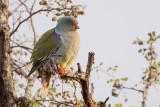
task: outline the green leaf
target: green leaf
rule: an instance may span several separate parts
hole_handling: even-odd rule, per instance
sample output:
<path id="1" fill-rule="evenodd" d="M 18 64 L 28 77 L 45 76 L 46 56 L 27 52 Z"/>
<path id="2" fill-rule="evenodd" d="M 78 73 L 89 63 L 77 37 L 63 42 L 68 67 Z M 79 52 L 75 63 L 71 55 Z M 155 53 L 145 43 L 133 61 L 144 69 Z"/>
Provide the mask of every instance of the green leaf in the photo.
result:
<path id="1" fill-rule="evenodd" d="M 46 100 L 46 98 L 41 98 L 41 100 Z"/>
<path id="2" fill-rule="evenodd" d="M 47 2 L 44 0 L 42 0 L 38 3 L 41 5 L 47 5 Z"/>
<path id="3" fill-rule="evenodd" d="M 122 107 L 122 104 L 120 102 L 119 104 L 115 104 L 115 107 Z"/>
<path id="4" fill-rule="evenodd" d="M 103 63 L 102 61 L 99 65 L 101 65 L 99 66 L 103 65 Z"/>
<path id="5" fill-rule="evenodd" d="M 138 41 L 138 45 L 143 45 L 143 41 Z"/>
<path id="6" fill-rule="evenodd" d="M 57 11 L 61 11 L 61 9 L 60 8 L 56 8 Z"/>
<path id="7" fill-rule="evenodd" d="M 34 102 L 32 106 L 37 106 L 40 105 L 36 102 Z"/>
<path id="8" fill-rule="evenodd" d="M 52 20 L 53 21 L 57 21 L 57 17 L 53 17 Z"/>
<path id="9" fill-rule="evenodd" d="M 55 100 L 54 97 L 51 97 L 50 100 Z"/>
<path id="10" fill-rule="evenodd" d="M 70 87 L 75 88 L 75 85 L 73 84 L 70 85 L 72 86 Z"/>
<path id="11" fill-rule="evenodd" d="M 117 97 L 119 95 L 114 91 L 112 91 L 112 96 Z"/>
<path id="12" fill-rule="evenodd" d="M 148 33 L 148 36 L 152 36 L 152 33 Z"/>
<path id="13" fill-rule="evenodd" d="M 117 88 L 118 89 L 122 88 L 121 87 L 121 86 L 118 82 L 114 82 L 113 87 Z"/>
<path id="14" fill-rule="evenodd" d="M 121 78 L 122 81 L 127 81 L 128 79 L 126 76 L 125 78 Z"/>
<path id="15" fill-rule="evenodd" d="M 56 92 L 56 88 L 54 87 L 55 88 L 51 88 L 52 93 L 53 92 Z"/>
<path id="16" fill-rule="evenodd" d="M 69 11 L 62 13 L 66 16 L 70 16 L 70 15 Z"/>
<path id="17" fill-rule="evenodd" d="M 58 16 L 62 15 L 59 13 L 54 14 L 57 16 Z"/>
<path id="18" fill-rule="evenodd" d="M 70 81 L 67 81 L 67 84 L 70 84 Z"/>
<path id="19" fill-rule="evenodd" d="M 152 33 L 154 37 L 156 32 L 154 31 L 152 31 L 152 32 Z"/>
<path id="20" fill-rule="evenodd" d="M 141 53 L 142 51 L 142 49 L 139 49 L 138 52 Z"/>
<path id="21" fill-rule="evenodd" d="M 157 63 L 158 67 L 160 67 L 160 62 Z"/>
<path id="22" fill-rule="evenodd" d="M 24 86 L 24 85 L 25 84 L 21 83 L 17 85 L 21 88 L 25 87 Z"/>

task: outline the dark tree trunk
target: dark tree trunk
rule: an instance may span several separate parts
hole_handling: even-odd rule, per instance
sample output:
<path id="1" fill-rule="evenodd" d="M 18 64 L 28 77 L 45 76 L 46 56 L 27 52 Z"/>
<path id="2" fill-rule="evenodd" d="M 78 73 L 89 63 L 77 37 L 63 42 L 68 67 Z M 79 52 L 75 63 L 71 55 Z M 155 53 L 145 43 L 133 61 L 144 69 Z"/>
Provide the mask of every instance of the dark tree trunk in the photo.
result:
<path id="1" fill-rule="evenodd" d="M 13 79 L 10 60 L 10 38 L 9 33 L 10 35 L 8 24 L 8 0 L 0 0 L 0 107 L 13 107 L 15 106 L 15 102 L 14 91 Z"/>

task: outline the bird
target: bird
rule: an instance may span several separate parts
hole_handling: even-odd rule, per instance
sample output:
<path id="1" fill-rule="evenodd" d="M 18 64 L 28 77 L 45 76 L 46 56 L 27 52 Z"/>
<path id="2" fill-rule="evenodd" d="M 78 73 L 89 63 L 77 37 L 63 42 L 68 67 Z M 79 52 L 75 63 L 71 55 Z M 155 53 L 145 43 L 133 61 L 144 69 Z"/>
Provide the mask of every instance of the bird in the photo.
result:
<path id="1" fill-rule="evenodd" d="M 53 28 L 44 33 L 34 46 L 33 51 L 31 57 L 32 67 L 27 77 L 28 77 L 33 73 L 36 71 L 38 71 L 39 76 L 38 77 L 42 79 L 42 83 L 43 87 L 44 95 L 46 95 L 48 94 L 49 84 L 50 79 L 52 74 L 53 74 L 58 71 L 58 73 L 61 77 L 66 75 L 66 70 L 76 59 L 78 55 L 78 53 L 80 49 L 80 38 L 77 29 L 79 29 L 78 22 L 79 21 L 75 18 L 71 16 L 64 16 L 58 20 L 57 25 Z"/>

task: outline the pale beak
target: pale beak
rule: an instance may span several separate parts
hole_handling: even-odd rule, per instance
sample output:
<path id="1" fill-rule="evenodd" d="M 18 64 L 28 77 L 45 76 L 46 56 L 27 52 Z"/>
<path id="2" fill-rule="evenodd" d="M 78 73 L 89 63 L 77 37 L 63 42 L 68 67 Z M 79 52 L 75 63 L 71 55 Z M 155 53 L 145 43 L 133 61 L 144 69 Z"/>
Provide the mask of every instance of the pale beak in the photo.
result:
<path id="1" fill-rule="evenodd" d="M 74 24 L 74 26 L 76 29 L 80 29 L 78 25 L 79 24 Z"/>

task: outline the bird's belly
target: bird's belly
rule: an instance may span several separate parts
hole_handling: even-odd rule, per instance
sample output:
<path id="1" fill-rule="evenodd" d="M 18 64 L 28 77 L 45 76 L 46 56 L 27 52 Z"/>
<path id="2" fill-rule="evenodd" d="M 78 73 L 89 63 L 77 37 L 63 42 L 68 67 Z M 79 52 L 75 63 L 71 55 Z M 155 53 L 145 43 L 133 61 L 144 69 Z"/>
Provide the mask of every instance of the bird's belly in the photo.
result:
<path id="1" fill-rule="evenodd" d="M 63 37 L 61 46 L 59 48 L 57 52 L 56 53 L 57 55 L 61 55 L 60 56 L 55 58 L 56 62 L 60 64 L 61 64 L 61 66 L 65 68 L 71 65 L 76 58 L 78 54 L 80 46 L 80 44 L 79 35 L 77 34 L 72 36 L 72 34 L 70 35 L 69 33 L 68 35 Z"/>

